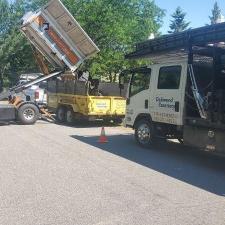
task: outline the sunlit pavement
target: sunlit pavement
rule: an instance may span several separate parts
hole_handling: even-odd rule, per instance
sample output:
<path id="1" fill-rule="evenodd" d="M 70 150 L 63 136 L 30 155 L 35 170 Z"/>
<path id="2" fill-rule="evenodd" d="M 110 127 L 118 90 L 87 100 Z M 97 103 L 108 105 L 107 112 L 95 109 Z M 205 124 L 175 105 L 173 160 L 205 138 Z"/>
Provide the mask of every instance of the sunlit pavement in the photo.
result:
<path id="1" fill-rule="evenodd" d="M 150 149 L 144 149 L 137 146 L 132 136 L 133 130 L 120 127 L 105 127 L 109 143 L 103 144 L 97 143 L 101 130 L 101 123 L 78 124 L 73 127 L 63 126 L 41 121 L 34 126 L 6 125 L 0 127 L 0 225 L 74 225 L 78 224 L 83 225 L 87 224 L 110 225 L 120 224 L 139 225 L 163 224 L 180 225 L 184 224 L 191 225 L 199 224 L 220 225 L 225 225 L 225 159 L 200 153 L 183 147 L 175 143 L 159 143 Z"/>

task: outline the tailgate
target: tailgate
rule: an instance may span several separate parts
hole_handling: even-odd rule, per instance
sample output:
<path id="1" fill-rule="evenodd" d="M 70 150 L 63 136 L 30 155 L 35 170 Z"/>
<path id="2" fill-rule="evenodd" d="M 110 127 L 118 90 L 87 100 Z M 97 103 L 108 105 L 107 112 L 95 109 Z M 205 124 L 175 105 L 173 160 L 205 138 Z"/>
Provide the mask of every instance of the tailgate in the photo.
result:
<path id="1" fill-rule="evenodd" d="M 86 58 L 92 57 L 91 56 L 99 51 L 99 49 L 65 7 L 60 0 L 51 0 L 47 5 L 38 11 L 34 12 L 30 12 L 26 14 L 23 18 L 23 24 L 21 30 L 32 44 L 35 46 L 54 67 L 65 69 L 65 65 L 69 67 L 73 72 Z"/>
<path id="2" fill-rule="evenodd" d="M 88 105 L 90 105 L 89 110 L 92 114 L 99 115 L 125 115 L 126 101 L 124 98 L 116 97 L 102 97 L 98 96 L 100 97 L 89 97 L 90 99 L 90 103 L 92 103 Z"/>
<path id="3" fill-rule="evenodd" d="M 113 101 L 112 108 L 111 110 L 113 114 L 120 115 L 125 115 L 126 107 L 126 100 L 125 98 L 117 97 L 113 97 L 112 100 Z"/>

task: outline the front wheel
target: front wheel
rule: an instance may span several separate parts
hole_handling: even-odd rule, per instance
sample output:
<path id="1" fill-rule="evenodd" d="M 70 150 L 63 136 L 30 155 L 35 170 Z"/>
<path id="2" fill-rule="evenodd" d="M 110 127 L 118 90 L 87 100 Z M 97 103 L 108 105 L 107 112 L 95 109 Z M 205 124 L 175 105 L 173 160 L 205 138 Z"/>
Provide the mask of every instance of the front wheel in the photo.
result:
<path id="1" fill-rule="evenodd" d="M 143 119 L 139 121 L 138 121 L 136 125 L 135 126 L 135 138 L 138 144 L 139 144 L 144 147 L 147 147 L 151 145 L 153 141 L 154 137 L 154 131 L 152 123 L 150 121 Z"/>
<path id="2" fill-rule="evenodd" d="M 33 104 L 28 103 L 26 104 L 25 104 L 18 108 L 18 112 L 17 117 L 18 115 L 18 120 L 24 125 L 31 125 L 35 123 L 38 119 L 39 115 L 39 111 L 38 107 Z"/>

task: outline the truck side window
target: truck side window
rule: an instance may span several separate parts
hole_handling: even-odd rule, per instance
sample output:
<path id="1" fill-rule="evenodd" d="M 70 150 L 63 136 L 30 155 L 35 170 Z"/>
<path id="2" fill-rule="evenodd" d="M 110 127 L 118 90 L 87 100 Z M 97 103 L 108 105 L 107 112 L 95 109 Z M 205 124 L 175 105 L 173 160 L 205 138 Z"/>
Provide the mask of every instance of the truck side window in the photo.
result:
<path id="1" fill-rule="evenodd" d="M 159 72 L 158 85 L 158 89 L 179 89 L 180 84 L 180 80 L 182 67 L 180 66 L 170 66 L 166 67 L 161 67 Z"/>
<path id="2" fill-rule="evenodd" d="M 150 81 L 151 70 L 149 70 L 145 72 L 138 72 L 133 74 L 131 83 L 130 92 L 130 96 L 133 96 L 142 91 L 145 90 L 149 89 L 149 85 Z"/>

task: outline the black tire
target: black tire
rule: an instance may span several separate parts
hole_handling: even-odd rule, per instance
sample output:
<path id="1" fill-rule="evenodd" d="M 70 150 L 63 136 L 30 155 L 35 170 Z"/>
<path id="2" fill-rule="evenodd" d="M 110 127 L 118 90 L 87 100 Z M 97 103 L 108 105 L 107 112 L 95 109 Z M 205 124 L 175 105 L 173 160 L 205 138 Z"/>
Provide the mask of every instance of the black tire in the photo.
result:
<path id="1" fill-rule="evenodd" d="M 20 107 L 18 109 L 17 118 L 20 123 L 24 125 L 30 125 L 35 124 L 39 117 L 39 111 L 38 107 L 33 104 L 29 103 L 25 103 L 27 104 L 24 104 Z"/>
<path id="2" fill-rule="evenodd" d="M 109 124 L 111 124 L 112 120 L 113 119 L 106 117 L 108 118 L 104 118 L 103 121 L 104 123 L 108 125 Z"/>
<path id="3" fill-rule="evenodd" d="M 122 118 L 117 118 L 113 119 L 113 122 L 116 124 L 120 124 L 124 121 L 123 120 Z"/>
<path id="4" fill-rule="evenodd" d="M 66 120 L 66 108 L 62 106 L 61 106 L 57 108 L 56 114 L 56 118 L 57 122 L 62 123 L 64 123 Z"/>
<path id="5" fill-rule="evenodd" d="M 183 138 L 178 138 L 178 140 L 180 144 L 184 144 L 184 142 Z"/>
<path id="6" fill-rule="evenodd" d="M 66 110 L 65 117 L 66 122 L 68 125 L 72 125 L 74 122 L 74 113 L 73 109 L 70 108 Z"/>
<path id="7" fill-rule="evenodd" d="M 142 119 L 136 123 L 135 126 L 135 138 L 138 144 L 144 147 L 148 147 L 152 144 L 153 144 L 155 138 L 154 135 L 154 129 L 153 125 L 150 121 L 145 119 Z"/>

